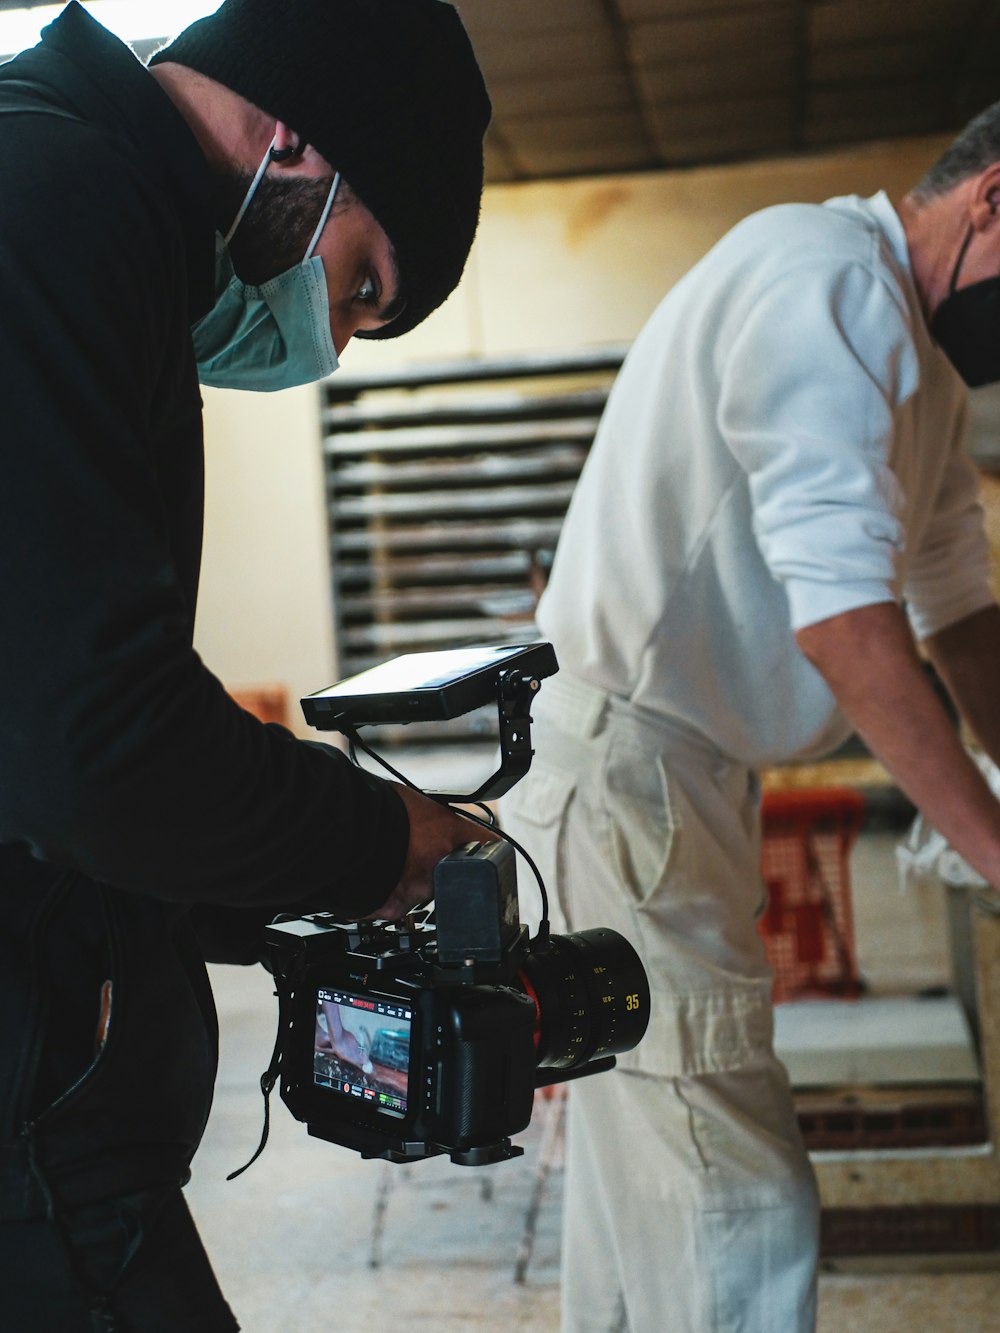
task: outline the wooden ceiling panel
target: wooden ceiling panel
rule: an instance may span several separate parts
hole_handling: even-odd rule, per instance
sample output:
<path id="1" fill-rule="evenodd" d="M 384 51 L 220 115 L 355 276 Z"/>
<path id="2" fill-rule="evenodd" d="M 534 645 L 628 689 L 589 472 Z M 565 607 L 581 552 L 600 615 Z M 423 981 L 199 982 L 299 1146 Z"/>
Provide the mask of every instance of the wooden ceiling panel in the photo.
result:
<path id="1" fill-rule="evenodd" d="M 524 79 L 507 82 L 495 82 L 490 90 L 496 117 L 501 121 L 511 117 L 592 109 L 629 109 L 632 105 L 629 83 L 622 69 L 613 67 L 603 71 L 598 71 L 584 79 L 562 72 L 557 77 Z"/>
<path id="2" fill-rule="evenodd" d="M 910 84 L 896 84 L 874 83 L 814 89 L 808 96 L 805 113 L 807 121 L 845 116 L 862 118 L 866 115 L 883 119 L 934 100 L 934 90 L 924 83 Z"/>
<path id="3" fill-rule="evenodd" d="M 584 80 L 595 73 L 605 74 L 622 67 L 621 56 L 609 27 L 601 25 L 592 25 L 556 33 L 532 33 L 514 41 L 500 41 L 480 44 L 478 52 L 489 85 L 530 78 L 539 80 L 570 75 Z"/>
<path id="4" fill-rule="evenodd" d="M 675 103 L 652 106 L 647 110 L 648 122 L 658 141 L 666 138 L 673 139 L 688 133 L 693 136 L 710 133 L 733 132 L 741 125 L 772 135 L 784 135 L 787 141 L 794 131 L 794 99 L 782 96 L 762 96 L 711 102 Z"/>
<path id="5" fill-rule="evenodd" d="M 813 51 L 809 63 L 809 79 L 816 85 L 836 83 L 871 83 L 896 81 L 903 79 L 933 81 L 940 68 L 944 49 L 954 49 L 959 40 L 956 34 L 949 39 L 936 35 L 889 41 L 883 40 L 856 45 L 824 46 Z"/>
<path id="6" fill-rule="evenodd" d="M 522 119 L 508 118 L 504 126 L 505 134 L 512 147 L 519 152 L 529 139 L 550 148 L 568 148 L 577 142 L 601 149 L 616 144 L 631 145 L 642 141 L 642 129 L 633 113 L 629 111 L 584 111 L 577 114 L 554 116 L 542 119 L 531 117 Z"/>
<path id="7" fill-rule="evenodd" d="M 647 119 L 656 149 L 663 165 L 689 165 L 786 152 L 795 132 L 794 101 L 788 97 L 755 97 L 708 104 L 698 103 L 663 105 L 650 108 Z"/>
<path id="8" fill-rule="evenodd" d="M 933 133 L 940 121 L 940 108 L 935 90 L 921 83 L 916 85 L 876 86 L 816 90 L 810 95 L 803 125 L 803 143 L 810 146 Z"/>
<path id="9" fill-rule="evenodd" d="M 958 130 L 981 112 L 1000 100 L 1000 78 L 995 70 L 980 78 L 970 78 L 949 94 L 948 120 L 954 129 Z"/>
<path id="10" fill-rule="evenodd" d="M 646 20 L 629 28 L 629 51 L 632 61 L 638 66 L 668 62 L 710 61 L 736 54 L 747 61 L 777 45 L 789 51 L 798 50 L 799 12 L 796 6 L 786 4 L 756 13 L 743 11 L 708 13 L 682 19 Z"/>
<path id="11" fill-rule="evenodd" d="M 969 117 L 1000 96 L 1000 0 L 458 0 L 495 98 L 495 126 L 487 161 L 492 180 L 727 160 L 893 136 L 956 131 Z"/>
<path id="12" fill-rule="evenodd" d="M 723 90 L 727 99 L 748 96 L 770 94 L 790 95 L 797 86 L 797 63 L 791 51 L 769 52 L 755 60 L 742 60 L 733 55 L 715 62 L 667 64 L 639 69 L 636 75 L 638 86 L 646 103 L 662 103 L 672 101 L 715 101 Z"/>
<path id="13" fill-rule="evenodd" d="M 548 178 L 590 175 L 641 170 L 649 165 L 650 158 L 649 149 L 643 141 L 636 139 L 621 141 L 596 148 L 582 139 L 568 144 L 545 146 L 533 138 L 521 145 L 520 156 L 531 178 Z"/>
<path id="14" fill-rule="evenodd" d="M 813 45 L 842 44 L 963 30 L 975 21 L 982 7 L 980 0 L 830 0 L 826 2 L 809 4 L 806 8 L 810 41 Z"/>
<path id="15" fill-rule="evenodd" d="M 788 6 L 790 0 L 610 0 L 627 23 L 635 23 L 650 19 L 702 16 L 718 13 L 747 12 L 755 11 L 760 12 Z M 804 0 L 794 0 L 795 4 Z"/>
<path id="16" fill-rule="evenodd" d="M 822 121 L 808 121 L 802 129 L 801 147 L 808 149 L 823 149 L 934 134 L 935 121 L 932 109 L 921 113 L 917 108 L 905 108 L 894 115 L 858 117 L 843 116 Z"/>
<path id="17" fill-rule="evenodd" d="M 459 0 L 458 7 L 463 21 L 477 50 L 486 42 L 501 40 L 507 43 L 519 42 L 526 36 L 539 33 L 595 26 L 607 22 L 602 0 Z"/>
<path id="18" fill-rule="evenodd" d="M 505 125 L 505 135 L 512 150 L 528 175 L 596 174 L 602 172 L 640 169 L 650 161 L 650 150 L 637 117 L 630 111 L 589 111 L 574 115 L 509 119 Z"/>
<path id="19" fill-rule="evenodd" d="M 990 42 L 978 44 L 974 47 L 963 51 L 963 61 L 955 84 L 960 85 L 970 79 L 992 81 L 995 86 L 1000 84 L 1000 62 L 998 62 L 998 49 L 1000 49 L 1000 29 Z"/>
<path id="20" fill-rule="evenodd" d="M 730 161 L 741 158 L 771 155 L 787 151 L 787 130 L 762 124 L 750 124 L 736 122 L 714 131 L 657 136 L 657 148 L 661 155 L 663 165 L 676 167 Z"/>

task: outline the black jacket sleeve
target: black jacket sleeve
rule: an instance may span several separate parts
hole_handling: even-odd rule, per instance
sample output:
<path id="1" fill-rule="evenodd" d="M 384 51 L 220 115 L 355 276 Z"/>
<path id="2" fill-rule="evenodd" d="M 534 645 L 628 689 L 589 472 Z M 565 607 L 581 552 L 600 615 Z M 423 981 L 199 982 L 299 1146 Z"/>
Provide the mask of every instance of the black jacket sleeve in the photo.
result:
<path id="1" fill-rule="evenodd" d="M 405 808 L 391 786 L 356 769 L 339 752 L 302 742 L 258 722 L 233 702 L 191 647 L 200 524 L 200 400 L 187 325 L 184 251 L 168 195 L 137 153 L 87 125 L 42 116 L 5 118 L 0 135 L 0 778 L 0 842 L 26 844 L 35 856 L 128 890 L 178 901 L 256 910 L 372 910 L 388 896 L 402 869 L 409 835 Z"/>

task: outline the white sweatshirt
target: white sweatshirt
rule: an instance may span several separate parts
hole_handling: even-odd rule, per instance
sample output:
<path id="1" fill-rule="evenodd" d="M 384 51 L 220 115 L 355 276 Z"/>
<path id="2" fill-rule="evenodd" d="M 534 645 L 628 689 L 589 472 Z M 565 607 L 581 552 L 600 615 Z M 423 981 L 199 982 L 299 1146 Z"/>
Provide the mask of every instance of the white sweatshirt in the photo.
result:
<path id="1" fill-rule="evenodd" d="M 755 765 L 828 752 L 850 731 L 825 683 L 796 647 L 793 630 L 864 605 L 905 600 L 916 633 L 923 637 L 991 603 L 989 561 L 974 468 L 963 452 L 966 387 L 929 336 L 913 284 L 903 226 L 885 195 L 770 208 L 740 223 L 666 296 L 639 336 L 619 375 L 568 513 L 537 623 L 567 671 L 645 708 L 692 724 L 729 756 Z"/>

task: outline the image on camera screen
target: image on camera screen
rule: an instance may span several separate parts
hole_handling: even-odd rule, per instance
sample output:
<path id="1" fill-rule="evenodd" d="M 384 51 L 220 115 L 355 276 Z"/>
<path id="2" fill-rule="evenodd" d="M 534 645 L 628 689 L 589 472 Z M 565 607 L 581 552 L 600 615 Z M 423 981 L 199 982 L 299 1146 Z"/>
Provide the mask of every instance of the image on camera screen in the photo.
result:
<path id="1" fill-rule="evenodd" d="M 314 1048 L 314 1084 L 341 1095 L 356 1098 L 374 1110 L 390 1116 L 402 1117 L 406 1112 L 412 1011 L 409 1006 L 370 996 L 363 996 L 334 989 L 318 988 Z"/>

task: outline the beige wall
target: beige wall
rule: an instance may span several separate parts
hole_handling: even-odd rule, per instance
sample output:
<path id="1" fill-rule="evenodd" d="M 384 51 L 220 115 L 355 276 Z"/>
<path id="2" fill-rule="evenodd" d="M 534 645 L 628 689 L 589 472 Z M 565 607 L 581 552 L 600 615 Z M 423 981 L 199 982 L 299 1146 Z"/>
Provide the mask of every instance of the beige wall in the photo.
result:
<path id="1" fill-rule="evenodd" d="M 292 721 L 298 724 L 298 698 L 332 681 L 333 655 L 317 390 L 310 388 L 274 394 L 251 394 L 205 389 L 206 481 L 206 534 L 196 639 L 198 651 L 229 688 L 276 684 L 287 686 L 292 706 Z"/>
<path id="2" fill-rule="evenodd" d="M 879 144 L 851 151 L 730 167 L 493 187 L 486 192 L 478 240 L 461 286 L 443 308 L 399 343 L 353 343 L 342 360 L 347 372 L 378 370 L 440 358 L 568 349 L 629 342 L 664 293 L 731 224 L 755 209 L 786 200 L 816 201 L 842 192 L 902 194 L 944 145 L 940 139 Z M 303 389 L 272 396 L 206 390 L 207 513 L 205 554 L 197 642 L 206 660 L 228 686 L 287 683 L 296 715 L 299 695 L 328 683 L 334 672 L 319 445 L 318 390 Z"/>

